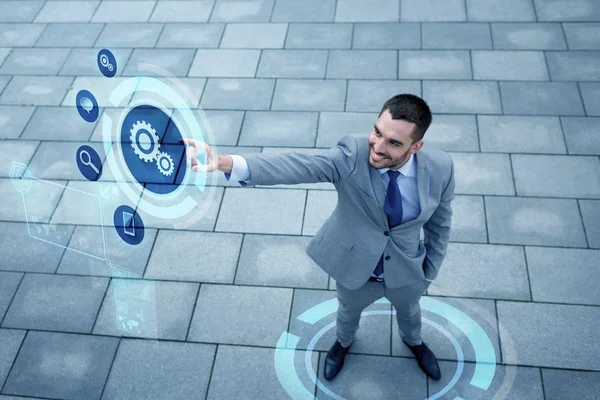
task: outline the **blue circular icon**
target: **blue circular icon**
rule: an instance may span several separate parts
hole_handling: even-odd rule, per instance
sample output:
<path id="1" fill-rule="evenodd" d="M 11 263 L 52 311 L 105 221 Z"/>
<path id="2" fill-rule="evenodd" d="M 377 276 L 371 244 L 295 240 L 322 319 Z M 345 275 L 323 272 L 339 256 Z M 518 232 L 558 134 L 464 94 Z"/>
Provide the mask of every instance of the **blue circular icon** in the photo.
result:
<path id="1" fill-rule="evenodd" d="M 105 76 L 110 78 L 116 75 L 117 69 L 117 64 L 116 59 L 112 53 L 107 49 L 103 49 L 98 52 L 97 58 L 97 62 L 100 72 Z"/>
<path id="2" fill-rule="evenodd" d="M 77 165 L 82 175 L 87 179 L 91 181 L 97 181 L 100 177 L 102 173 L 102 162 L 98 154 L 91 146 L 83 145 L 77 150 L 76 155 L 76 159 Z"/>
<path id="3" fill-rule="evenodd" d="M 122 240 L 131 245 L 137 245 L 142 242 L 144 235 L 144 226 L 141 218 L 137 212 L 132 208 L 123 204 L 115 210 L 114 217 L 114 226 L 118 234 Z"/>
<path id="4" fill-rule="evenodd" d="M 76 105 L 80 116 L 86 121 L 91 123 L 97 121 L 99 114 L 99 109 L 97 101 L 91 92 L 84 90 L 80 90 L 76 97 Z"/>
<path id="5" fill-rule="evenodd" d="M 182 137 L 178 128 L 171 118 L 159 108 L 147 105 L 141 105 L 129 111 L 123 122 L 121 130 L 121 148 L 124 159 L 129 170 L 138 183 L 144 186 L 146 190 L 158 194 L 168 194 L 174 192 L 180 185 L 186 169 L 184 157 L 185 147 L 178 142 Z"/>

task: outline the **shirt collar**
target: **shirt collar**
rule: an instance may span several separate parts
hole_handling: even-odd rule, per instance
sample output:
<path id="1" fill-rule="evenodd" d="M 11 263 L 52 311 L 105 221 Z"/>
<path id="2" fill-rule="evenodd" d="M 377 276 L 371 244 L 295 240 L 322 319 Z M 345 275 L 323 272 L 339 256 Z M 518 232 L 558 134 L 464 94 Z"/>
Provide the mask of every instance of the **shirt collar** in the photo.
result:
<path id="1" fill-rule="evenodd" d="M 397 171 L 404 176 L 408 176 L 411 171 L 413 164 L 414 158 L 414 154 L 409 157 L 409 158 L 407 162 L 401 167 L 399 169 L 395 169 L 395 171 Z M 387 168 L 381 168 L 377 170 L 382 174 L 387 172 L 387 171 L 391 169 L 386 167 Z"/>

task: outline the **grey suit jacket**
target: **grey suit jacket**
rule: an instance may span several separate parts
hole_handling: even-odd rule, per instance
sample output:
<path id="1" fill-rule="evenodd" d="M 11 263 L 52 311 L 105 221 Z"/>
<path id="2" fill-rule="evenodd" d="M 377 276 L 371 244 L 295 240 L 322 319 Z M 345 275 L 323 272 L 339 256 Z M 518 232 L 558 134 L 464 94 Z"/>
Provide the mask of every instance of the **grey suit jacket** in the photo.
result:
<path id="1" fill-rule="evenodd" d="M 250 171 L 249 185 L 266 185 L 329 182 L 333 183 L 338 193 L 338 201 L 335 209 L 307 246 L 306 253 L 312 260 L 340 284 L 352 290 L 357 289 L 367 282 L 382 254 L 390 257 L 384 261 L 385 283 L 388 288 L 398 288 L 436 277 L 446 252 L 450 231 L 455 182 L 453 161 L 447 153 L 439 150 L 429 150 L 424 147 L 416 153 L 418 190 L 421 213 L 415 220 L 407 222 L 390 229 L 384 209 L 385 195 L 380 172 L 369 164 L 369 152 L 368 137 L 364 135 L 346 135 L 340 139 L 336 146 L 313 154 L 294 152 L 279 154 L 250 153 L 244 155 Z M 420 240 L 421 227 L 424 232 L 424 241 Z"/>

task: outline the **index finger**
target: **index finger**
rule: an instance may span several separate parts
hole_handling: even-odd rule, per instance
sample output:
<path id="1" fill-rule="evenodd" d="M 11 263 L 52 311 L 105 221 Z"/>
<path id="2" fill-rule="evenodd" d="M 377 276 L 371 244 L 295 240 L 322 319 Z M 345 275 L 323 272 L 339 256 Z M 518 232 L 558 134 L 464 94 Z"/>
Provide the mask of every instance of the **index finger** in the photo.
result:
<path id="1" fill-rule="evenodd" d="M 178 140 L 180 141 L 178 142 L 183 143 L 189 145 L 193 147 L 195 147 L 195 143 L 196 144 L 194 139 L 183 138 Z"/>

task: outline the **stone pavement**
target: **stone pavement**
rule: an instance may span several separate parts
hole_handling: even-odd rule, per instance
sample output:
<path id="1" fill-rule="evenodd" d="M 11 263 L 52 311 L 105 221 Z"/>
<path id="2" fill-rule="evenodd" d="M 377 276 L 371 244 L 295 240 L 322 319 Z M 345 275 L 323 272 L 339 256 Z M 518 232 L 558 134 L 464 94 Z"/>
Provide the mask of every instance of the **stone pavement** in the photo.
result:
<path id="1" fill-rule="evenodd" d="M 600 399 L 600 2 L 596 0 L 220 0 L 110 1 L 0 0 L 0 387 L 0 399 L 277 399 L 292 398 L 401 399 Z M 390 305 L 383 302 L 369 306 L 343 372 L 332 383 L 322 380 L 323 361 L 334 339 L 334 313 L 307 323 L 305 311 L 335 298 L 335 284 L 304 253 L 305 246 L 335 206 L 337 197 L 332 183 L 242 188 L 216 173 L 210 191 L 190 195 L 205 207 L 203 218 L 184 228 L 138 209 L 147 229 L 140 246 L 125 245 L 110 222 L 116 206 L 133 203 L 121 190 L 106 162 L 101 182 L 88 182 L 77 169 L 74 157 L 79 146 L 87 143 L 105 159 L 101 123 L 84 123 L 75 110 L 75 94 L 82 88 L 94 92 L 102 114 L 117 116 L 122 112 L 108 101 L 113 89 L 131 77 L 144 75 L 142 63 L 156 64 L 181 80 L 197 98 L 215 135 L 210 141 L 221 154 L 312 152 L 333 146 L 346 133 L 367 135 L 385 99 L 406 91 L 423 96 L 434 112 L 434 123 L 425 137 L 426 146 L 447 150 L 454 158 L 456 174 L 453 227 L 447 258 L 423 300 L 424 337 L 439 357 L 444 378 L 438 382 L 428 380 L 400 341 Z M 38 184 L 23 198 L 9 179 L 12 161 L 26 164 Z M 95 64 L 98 50 L 112 49 L 119 65 L 117 78 L 103 78 Z M 87 204 L 86 192 L 98 197 L 109 223 L 103 228 Z M 104 233 L 112 266 L 91 255 Z M 487 390 L 471 383 L 486 366 L 494 375 Z M 466 314 L 478 324 L 465 327 L 450 321 Z M 26 211 L 51 225 L 28 224 Z M 137 313 L 136 319 L 121 316 L 123 304 Z M 31 238 L 52 234 L 57 245 Z M 450 312 L 436 313 L 435 304 L 449 306 Z M 311 377 L 311 368 L 320 376 L 319 388 Z M 481 343 L 491 344 L 490 351 L 478 351 Z M 142 200 L 153 196 L 146 188 Z"/>

